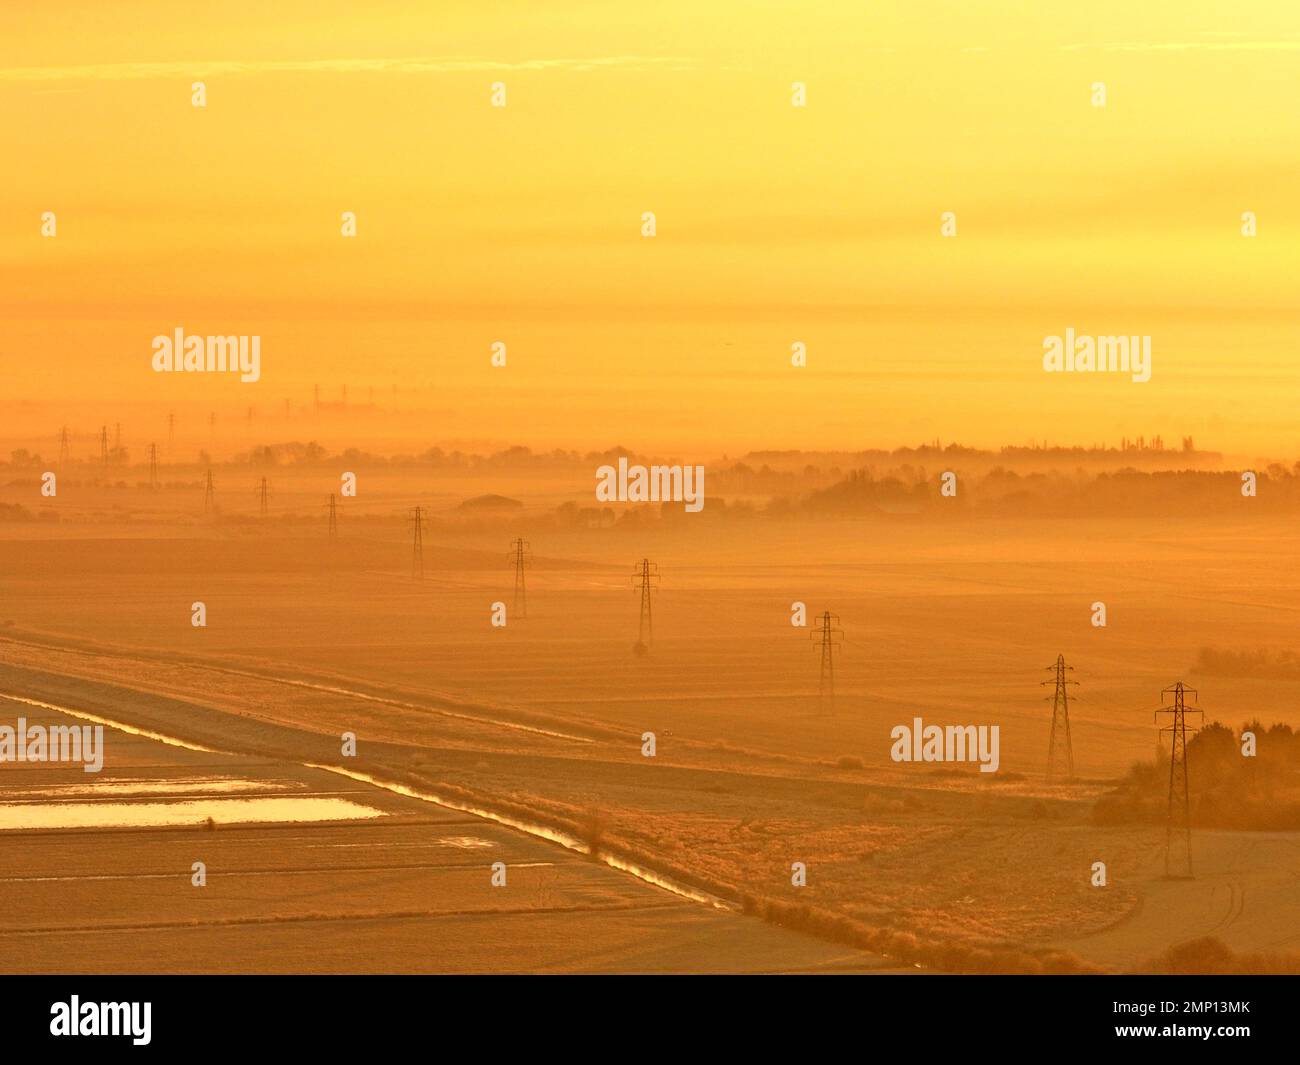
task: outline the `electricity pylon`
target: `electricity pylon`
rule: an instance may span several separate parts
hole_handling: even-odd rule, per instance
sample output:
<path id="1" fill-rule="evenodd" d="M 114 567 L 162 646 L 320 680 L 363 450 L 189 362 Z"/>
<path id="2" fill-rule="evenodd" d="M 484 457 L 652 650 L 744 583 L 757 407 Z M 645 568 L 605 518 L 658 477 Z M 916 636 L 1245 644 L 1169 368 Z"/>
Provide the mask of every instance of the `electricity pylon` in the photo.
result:
<path id="1" fill-rule="evenodd" d="M 652 591 L 659 581 L 658 565 L 644 558 L 635 568 L 633 576 L 634 588 L 640 590 L 639 637 L 634 649 L 639 654 L 645 654 L 653 640 Z"/>
<path id="2" fill-rule="evenodd" d="M 149 448 L 150 466 L 150 489 L 158 489 L 157 444 L 151 443 Z"/>
<path id="3" fill-rule="evenodd" d="M 1186 754 L 1187 714 L 1198 714 L 1203 722 L 1203 713 L 1199 708 L 1186 706 L 1186 695 L 1190 694 L 1194 703 L 1198 698 L 1196 690 L 1187 687 L 1180 681 L 1162 691 L 1162 698 L 1173 694 L 1173 706 L 1162 706 L 1155 714 L 1158 723 L 1162 714 L 1169 715 L 1170 724 L 1159 729 L 1161 733 L 1171 733 L 1171 748 L 1165 864 L 1167 877 L 1191 878 L 1193 874 L 1190 838 L 1190 806 Z M 1194 734 L 1199 728 L 1191 728 Z"/>
<path id="4" fill-rule="evenodd" d="M 60 446 L 59 455 L 59 466 L 61 470 L 66 469 L 69 464 L 70 456 L 70 438 L 68 428 L 64 425 L 60 432 L 59 442 Z"/>
<path id="5" fill-rule="evenodd" d="M 838 625 L 841 617 L 825 610 L 817 619 L 819 626 L 810 632 L 810 639 L 820 640 L 819 711 L 834 714 L 834 652 L 843 637 L 843 631 Z"/>
<path id="6" fill-rule="evenodd" d="M 422 536 L 424 519 L 423 508 L 419 506 L 412 507 L 410 520 L 413 528 L 413 541 L 412 574 L 413 579 L 423 579 L 424 571 Z"/>
<path id="7" fill-rule="evenodd" d="M 206 477 L 204 503 L 204 513 L 210 513 L 215 507 L 215 490 L 211 468 L 207 468 Z"/>
<path id="8" fill-rule="evenodd" d="M 512 543 L 510 557 L 514 565 L 515 577 L 513 610 L 517 618 L 526 618 L 526 592 L 525 569 L 531 565 L 531 555 L 528 542 L 518 537 Z"/>
<path id="9" fill-rule="evenodd" d="M 109 464 L 108 437 L 107 425 L 101 427 L 100 441 L 101 447 L 101 464 L 106 472 Z"/>
<path id="10" fill-rule="evenodd" d="M 264 520 L 268 517 L 268 505 L 269 485 L 266 477 L 262 476 L 259 481 L 258 489 L 259 509 L 260 518 Z"/>
<path id="11" fill-rule="evenodd" d="M 1062 655 L 1058 655 L 1056 663 L 1046 669 L 1055 674 L 1054 680 L 1042 681 L 1041 685 L 1054 684 L 1053 709 L 1047 765 L 1047 779 L 1050 783 L 1055 778 L 1062 776 L 1066 779 L 1072 778 L 1074 773 L 1071 732 L 1068 714 L 1068 686 L 1080 683 L 1066 677 L 1067 670 L 1073 672 L 1073 667 L 1067 666 Z"/>
<path id="12" fill-rule="evenodd" d="M 337 543 L 338 537 L 337 512 L 336 499 L 335 494 L 331 492 L 328 502 L 328 541 L 331 545 Z"/>

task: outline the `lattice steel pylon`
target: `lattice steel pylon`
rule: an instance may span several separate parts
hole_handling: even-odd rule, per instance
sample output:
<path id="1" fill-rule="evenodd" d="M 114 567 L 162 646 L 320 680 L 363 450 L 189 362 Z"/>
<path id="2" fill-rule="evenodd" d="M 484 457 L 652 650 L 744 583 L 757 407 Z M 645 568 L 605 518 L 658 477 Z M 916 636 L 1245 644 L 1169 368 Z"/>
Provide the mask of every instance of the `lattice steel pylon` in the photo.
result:
<path id="1" fill-rule="evenodd" d="M 423 537 L 424 514 L 422 506 L 416 506 L 411 509 L 410 519 L 413 529 L 413 541 L 412 574 L 413 579 L 422 580 L 424 576 Z"/>
<path id="2" fill-rule="evenodd" d="M 1078 682 L 1067 678 L 1066 673 L 1073 671 L 1073 667 L 1066 666 L 1063 655 L 1058 655 L 1056 663 L 1046 669 L 1054 674 L 1054 679 L 1040 682 L 1041 685 L 1054 684 L 1053 709 L 1046 774 L 1048 782 L 1063 777 L 1068 780 L 1074 776 L 1072 741 L 1068 711 L 1068 685 L 1078 686 Z"/>
<path id="3" fill-rule="evenodd" d="M 515 576 L 513 611 L 516 618 L 527 618 L 527 597 L 525 571 L 531 564 L 531 554 L 528 541 L 517 537 L 512 543 L 511 550 L 509 557 L 513 563 Z"/>
<path id="4" fill-rule="evenodd" d="M 1203 723 L 1203 713 L 1198 707 L 1186 707 L 1186 696 L 1190 694 L 1194 703 L 1199 699 L 1196 690 L 1187 687 L 1180 681 L 1162 691 L 1162 697 L 1173 696 L 1173 706 L 1166 705 L 1154 713 L 1158 724 L 1162 715 L 1168 715 L 1169 724 L 1159 729 L 1162 735 L 1167 732 L 1171 734 L 1171 745 L 1165 863 L 1167 877 L 1190 878 L 1193 874 L 1190 833 L 1190 806 L 1187 765 L 1186 736 L 1188 729 L 1185 718 L 1189 714 L 1197 714 Z M 1199 729 L 1194 727 L 1190 730 L 1194 733 Z"/>
<path id="5" fill-rule="evenodd" d="M 820 640 L 819 711 L 833 714 L 835 707 L 834 672 L 834 652 L 843 637 L 843 630 L 837 626 L 840 620 L 839 615 L 825 611 L 816 619 L 820 624 L 809 633 L 812 640 Z"/>
<path id="6" fill-rule="evenodd" d="M 328 526 L 327 539 L 330 544 L 335 544 L 338 540 L 337 507 L 335 493 L 330 493 L 327 505 L 328 511 Z"/>
<path id="7" fill-rule="evenodd" d="M 653 640 L 652 589 L 657 585 L 659 578 L 658 565 L 644 558 L 636 567 L 633 575 L 634 587 L 640 590 L 640 608 L 638 641 L 634 649 L 640 654 L 645 654 Z"/>

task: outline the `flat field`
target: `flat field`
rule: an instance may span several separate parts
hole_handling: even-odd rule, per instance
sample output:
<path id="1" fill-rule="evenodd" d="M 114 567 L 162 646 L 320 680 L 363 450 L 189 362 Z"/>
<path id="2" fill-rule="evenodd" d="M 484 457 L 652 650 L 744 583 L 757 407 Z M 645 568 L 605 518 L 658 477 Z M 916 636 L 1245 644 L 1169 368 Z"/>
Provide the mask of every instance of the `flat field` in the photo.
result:
<path id="1" fill-rule="evenodd" d="M 424 579 L 415 579 L 401 525 L 357 528 L 331 547 L 316 528 L 64 529 L 59 537 L 0 539 L 0 691 L 226 751 L 313 793 L 364 791 L 397 808 L 385 818 L 318 825 L 77 832 L 77 850 L 62 854 L 67 832 L 0 831 L 10 939 L 6 968 L 30 971 L 42 937 L 66 911 L 87 927 L 104 916 L 187 929 L 85 957 L 85 964 L 184 969 L 749 969 L 934 964 L 946 949 L 961 955 L 950 967 L 1032 968 L 1041 951 L 1066 950 L 1084 966 L 1133 969 L 1181 941 L 1212 934 L 1237 951 L 1291 951 L 1300 925 L 1300 834 L 1195 832 L 1196 880 L 1165 881 L 1161 825 L 1095 826 L 1091 806 L 1136 761 L 1155 754 L 1161 689 L 1180 678 L 1197 688 L 1208 718 L 1236 726 L 1253 717 L 1300 726 L 1296 680 L 1197 673 L 1202 650 L 1284 650 L 1300 603 L 1292 558 L 1300 538 L 1282 521 L 897 521 L 714 522 L 708 528 L 568 530 L 532 535 L 526 618 L 514 600 L 507 534 L 426 534 Z M 306 766 L 339 766 L 554 832 L 724 903 L 732 912 L 672 894 L 559 846 L 492 823 L 446 825 L 447 810 Z M 999 726 L 999 771 L 891 761 L 891 729 L 913 723 Z M 1080 682 L 1070 714 L 1077 779 L 1044 780 L 1052 688 L 1039 686 L 1061 653 Z M 289 914 L 379 924 L 357 942 L 328 950 L 315 934 L 278 927 Z M 818 697 L 819 654 L 810 619 L 825 609 L 839 616 L 833 707 Z M 642 556 L 659 564 L 650 652 L 636 655 L 639 601 L 630 574 Z M 439 843 L 446 831 L 487 839 L 507 862 L 527 860 L 504 891 L 489 886 L 488 859 Z M 594 891 L 602 900 L 577 938 L 563 918 L 523 913 Z M 722 928 L 708 964 L 674 939 L 678 921 Z M 70 779 L 67 769 L 4 766 L 0 787 Z M 215 859 L 208 889 L 187 884 L 195 844 Z M 643 924 L 663 921 L 663 950 L 633 950 Z M 48 890 L 27 877 L 73 870 L 78 886 Z M 221 894 L 231 867 L 248 868 L 238 901 Z M 437 958 L 417 954 L 436 925 L 448 946 Z M 410 850 L 432 867 L 389 868 Z M 171 871 L 176 879 L 136 884 L 135 873 Z M 110 746 L 105 779 L 127 768 Z M 806 604 L 809 626 L 791 625 L 794 603 Z M 344 733 L 358 737 L 355 759 L 340 753 Z M 1106 863 L 1107 886 L 1092 886 L 1093 863 Z M 192 603 L 203 602 L 207 626 L 191 625 Z M 342 868 L 354 849 L 373 870 Z M 507 605 L 507 625 L 491 625 L 496 602 Z M 792 886 L 794 863 L 805 865 L 807 886 Z M 1106 627 L 1090 623 L 1097 602 L 1106 604 Z M 847 945 L 885 943 L 880 953 L 847 950 Z M 503 941 L 527 943 L 525 953 L 500 952 Z"/>

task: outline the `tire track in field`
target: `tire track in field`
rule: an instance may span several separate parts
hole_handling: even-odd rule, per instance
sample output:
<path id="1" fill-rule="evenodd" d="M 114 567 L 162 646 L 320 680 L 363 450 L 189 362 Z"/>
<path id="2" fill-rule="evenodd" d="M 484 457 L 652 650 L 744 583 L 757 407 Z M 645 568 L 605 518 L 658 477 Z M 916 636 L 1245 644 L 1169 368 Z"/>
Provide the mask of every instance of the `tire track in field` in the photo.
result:
<path id="1" fill-rule="evenodd" d="M 281 676 L 275 673 L 192 660 L 184 656 L 148 655 L 138 651 L 112 648 L 86 648 L 52 642 L 25 640 L 5 635 L 0 641 L 31 648 L 56 650 L 66 654 L 132 659 L 143 662 L 160 661 L 188 668 L 306 689 L 418 712 L 430 713 L 479 725 L 519 731 L 588 745 L 597 742 L 592 738 L 490 716 L 490 707 L 467 703 L 459 704 L 466 708 L 458 711 L 441 706 L 401 699 L 395 696 L 377 695 L 340 685 Z M 436 696 L 434 701 L 442 703 L 454 702 L 445 696 Z M 469 713 L 470 707 L 484 711 L 480 713 Z"/>

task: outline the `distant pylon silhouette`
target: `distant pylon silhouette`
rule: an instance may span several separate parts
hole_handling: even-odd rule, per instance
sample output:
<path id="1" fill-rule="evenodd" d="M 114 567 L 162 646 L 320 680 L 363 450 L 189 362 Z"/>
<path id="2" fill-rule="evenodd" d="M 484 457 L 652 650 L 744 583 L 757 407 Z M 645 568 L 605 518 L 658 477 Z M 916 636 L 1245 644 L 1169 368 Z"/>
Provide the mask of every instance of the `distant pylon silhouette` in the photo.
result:
<path id="1" fill-rule="evenodd" d="M 266 477 L 262 476 L 259 481 L 258 489 L 259 509 L 260 516 L 264 521 L 268 515 L 268 505 L 269 485 Z"/>
<path id="2" fill-rule="evenodd" d="M 527 603 L 526 592 L 525 569 L 532 564 L 528 541 L 518 538 L 512 542 L 510 557 L 514 565 L 515 577 L 513 610 L 517 618 L 526 618 Z"/>
<path id="3" fill-rule="evenodd" d="M 422 507 L 416 506 L 412 508 L 410 520 L 413 528 L 413 541 L 412 574 L 413 579 L 423 579 L 424 571 L 422 536 L 424 517 Z"/>
<path id="4" fill-rule="evenodd" d="M 154 442 L 149 445 L 150 467 L 150 489 L 158 489 L 158 475 L 157 446 Z"/>
<path id="5" fill-rule="evenodd" d="M 819 708 L 821 712 L 833 714 L 835 706 L 834 673 L 834 656 L 835 650 L 843 636 L 843 630 L 838 627 L 840 616 L 825 610 L 817 619 L 819 625 L 810 634 L 811 639 L 820 641 Z"/>
<path id="6" fill-rule="evenodd" d="M 204 513 L 211 513 L 215 507 L 215 490 L 211 468 L 207 468 L 206 477 L 204 503 Z"/>
<path id="7" fill-rule="evenodd" d="M 645 654 L 653 640 L 652 590 L 659 581 L 658 565 L 644 558 L 635 568 L 633 576 L 634 587 L 640 591 L 639 637 L 634 649 L 640 654 Z"/>
<path id="8" fill-rule="evenodd" d="M 1203 713 L 1199 708 L 1186 706 L 1186 695 L 1191 694 L 1193 702 L 1197 702 L 1197 692 L 1180 681 L 1162 691 L 1162 697 L 1173 696 L 1173 706 L 1166 705 L 1156 712 L 1157 724 L 1162 715 L 1169 715 L 1170 724 L 1159 729 L 1162 735 L 1167 732 L 1171 735 L 1171 745 L 1165 864 L 1167 877 L 1190 878 L 1193 874 L 1190 835 L 1190 808 L 1186 751 L 1187 714 L 1198 714 L 1203 719 Z M 1193 734 L 1199 729 L 1191 728 Z"/>
<path id="9" fill-rule="evenodd" d="M 337 543 L 338 537 L 337 512 L 336 498 L 334 493 L 331 493 L 328 501 L 328 542 L 332 544 Z"/>
<path id="10" fill-rule="evenodd" d="M 59 466 L 61 470 L 66 468 L 69 464 L 70 458 L 70 439 L 68 427 L 63 426 L 60 432 L 59 442 L 60 446 L 59 455 Z"/>
<path id="11" fill-rule="evenodd" d="M 1067 671 L 1073 671 L 1073 667 L 1066 665 L 1062 654 L 1058 656 L 1056 663 L 1046 669 L 1055 674 L 1054 680 L 1039 682 L 1043 685 L 1054 683 L 1053 709 L 1046 774 L 1048 782 L 1058 778 L 1071 779 L 1074 773 L 1072 742 L 1068 712 L 1068 685 L 1077 686 L 1079 682 L 1066 678 Z"/>
<path id="12" fill-rule="evenodd" d="M 101 447 L 101 462 L 104 469 L 107 470 L 109 463 L 108 436 L 107 425 L 101 427 L 100 441 Z"/>

